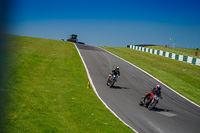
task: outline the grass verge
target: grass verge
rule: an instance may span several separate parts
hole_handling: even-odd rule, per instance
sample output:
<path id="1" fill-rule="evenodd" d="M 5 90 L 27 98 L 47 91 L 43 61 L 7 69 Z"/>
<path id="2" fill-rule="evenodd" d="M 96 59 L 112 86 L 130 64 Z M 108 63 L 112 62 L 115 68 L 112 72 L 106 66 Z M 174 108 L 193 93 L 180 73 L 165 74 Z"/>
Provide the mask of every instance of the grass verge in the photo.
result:
<path id="1" fill-rule="evenodd" d="M 7 68 L 4 74 L 4 86 L 0 89 L 1 101 L 0 105 L 1 109 L 0 118 L 0 132 L 12 133 L 31 132 L 64 132 L 69 133 L 84 132 L 82 133 L 90 132 L 94 133 L 109 132 L 134 132 L 126 126 L 113 115 L 102 103 L 97 97 L 92 88 L 87 89 L 88 78 L 84 67 L 76 49 L 72 43 L 60 41 L 26 37 L 9 35 L 6 37 L 8 41 L 7 45 L 9 46 L 5 67 Z"/>
<path id="2" fill-rule="evenodd" d="M 173 89 L 197 104 L 200 105 L 200 67 L 195 65 L 193 65 L 168 58 L 163 57 L 158 55 L 151 54 L 144 52 L 139 51 L 132 49 L 126 48 L 106 47 L 101 47 L 111 52 L 128 61 L 139 67 L 152 75 L 163 82 L 164 83 L 169 86 Z"/>

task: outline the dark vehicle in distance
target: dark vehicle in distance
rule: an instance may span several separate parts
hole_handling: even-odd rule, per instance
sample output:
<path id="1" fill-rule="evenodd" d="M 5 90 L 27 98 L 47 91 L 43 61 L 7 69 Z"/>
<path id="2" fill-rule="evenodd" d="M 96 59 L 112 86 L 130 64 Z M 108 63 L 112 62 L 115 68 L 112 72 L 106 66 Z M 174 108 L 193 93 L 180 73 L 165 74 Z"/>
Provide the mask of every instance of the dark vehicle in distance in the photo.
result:
<path id="1" fill-rule="evenodd" d="M 77 35 L 73 34 L 71 34 L 69 38 L 66 40 L 68 41 L 77 43 L 78 42 Z"/>

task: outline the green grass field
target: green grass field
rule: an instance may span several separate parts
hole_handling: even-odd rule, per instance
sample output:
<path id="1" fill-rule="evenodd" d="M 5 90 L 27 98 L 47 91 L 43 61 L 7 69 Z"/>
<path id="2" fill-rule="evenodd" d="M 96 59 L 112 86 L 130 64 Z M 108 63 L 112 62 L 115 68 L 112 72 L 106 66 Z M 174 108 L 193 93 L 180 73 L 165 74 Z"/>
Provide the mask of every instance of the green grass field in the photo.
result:
<path id="1" fill-rule="evenodd" d="M 158 55 L 148 54 L 150 53 L 143 52 L 128 48 L 105 47 L 104 47 L 101 47 L 113 53 L 130 62 L 144 70 L 163 82 L 170 87 L 181 94 L 199 105 L 200 105 L 200 66 L 193 65 L 168 58 L 163 57 Z"/>
<path id="2" fill-rule="evenodd" d="M 200 50 L 198 50 L 198 56 L 194 56 L 194 52 L 197 50 L 194 48 L 178 48 L 168 47 L 166 48 L 162 46 L 149 46 L 145 48 L 148 48 L 158 50 L 166 51 L 167 52 L 174 53 L 180 55 L 189 56 L 195 58 L 200 58 Z"/>
<path id="3" fill-rule="evenodd" d="M 103 104 L 97 97 L 92 88 L 87 89 L 88 78 L 84 67 L 76 49 L 73 44 L 68 42 L 44 39 L 18 36 L 9 35 L 6 37 L 8 41 L 7 46 L 9 47 L 5 65 L 6 67 L 5 75 L 3 79 L 4 83 L 4 87 L 0 88 L 1 101 L 0 104 L 0 133 L 17 133 L 42 132 L 87 133 L 110 133 L 116 132 L 118 133 L 125 132 L 123 133 L 134 132 L 126 126 L 113 115 Z"/>

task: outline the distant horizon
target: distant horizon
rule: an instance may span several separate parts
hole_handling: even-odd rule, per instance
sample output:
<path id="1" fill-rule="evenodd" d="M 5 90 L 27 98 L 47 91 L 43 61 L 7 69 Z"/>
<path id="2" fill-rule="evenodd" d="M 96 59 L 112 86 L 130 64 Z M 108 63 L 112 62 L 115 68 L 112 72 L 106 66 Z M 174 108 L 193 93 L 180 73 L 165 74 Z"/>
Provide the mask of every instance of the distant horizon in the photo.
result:
<path id="1" fill-rule="evenodd" d="M 157 46 L 161 46 L 165 47 L 165 45 L 167 45 L 167 47 L 171 47 L 172 49 L 173 46 L 169 44 L 158 45 L 159 44 L 149 44 L 146 43 L 142 44 L 126 44 L 123 46 L 108 46 L 104 45 L 107 47 L 127 47 L 127 45 L 146 45 Z M 45 39 L 52 40 L 63 41 L 62 39 L 58 40 L 60 39 L 53 39 L 45 38 L 37 37 L 22 35 L 13 34 L 7 33 L 3 33 L 9 35 L 13 35 L 25 37 L 29 37 L 36 38 Z M 179 47 L 174 46 L 174 48 L 187 48 L 187 47 Z M 82 42 L 86 44 L 84 45 L 91 45 L 86 43 L 86 42 Z M 194 49 L 198 48 L 200 47 L 193 47 L 193 48 Z M 68 42 L 67 41 L 67 39 L 64 39 L 64 41 Z M 94 46 L 96 45 L 92 45 L 90 46 Z M 188 47 L 189 48 L 192 48 L 192 47 Z M 80 42 L 79 40 L 78 42 Z"/>
<path id="2" fill-rule="evenodd" d="M 89 45 L 100 46 L 111 46 L 120 47 L 132 44 L 152 44 L 161 45 L 167 44 L 171 45 L 175 44 L 175 47 L 182 47 L 189 48 L 200 47 L 200 0 L 188 0 L 178 1 L 170 0 L 164 1 L 156 0 L 152 1 L 146 0 L 141 1 L 135 0 L 103 0 L 99 1 L 89 0 L 76 0 L 76 4 L 74 6 L 74 1 L 56 0 L 49 1 L 43 0 L 44 1 L 32 0 L 12 0 L 7 11 L 7 28 L 6 32 L 12 34 L 34 37 L 58 40 L 65 39 L 65 40 L 72 34 L 77 34 L 80 42 L 84 42 Z"/>

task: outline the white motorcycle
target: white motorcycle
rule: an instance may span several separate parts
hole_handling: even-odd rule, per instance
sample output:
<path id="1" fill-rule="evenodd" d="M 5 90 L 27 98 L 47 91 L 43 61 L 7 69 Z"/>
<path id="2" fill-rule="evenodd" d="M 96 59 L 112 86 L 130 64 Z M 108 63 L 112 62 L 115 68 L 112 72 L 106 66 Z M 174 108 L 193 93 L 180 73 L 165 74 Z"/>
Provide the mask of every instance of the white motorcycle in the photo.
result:
<path id="1" fill-rule="evenodd" d="M 114 84 L 117 80 L 118 76 L 114 75 L 112 76 L 110 73 L 109 78 L 107 81 L 107 85 L 110 86 L 111 89 L 114 85 Z"/>

